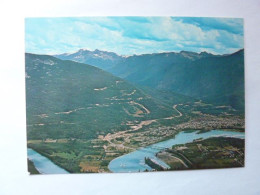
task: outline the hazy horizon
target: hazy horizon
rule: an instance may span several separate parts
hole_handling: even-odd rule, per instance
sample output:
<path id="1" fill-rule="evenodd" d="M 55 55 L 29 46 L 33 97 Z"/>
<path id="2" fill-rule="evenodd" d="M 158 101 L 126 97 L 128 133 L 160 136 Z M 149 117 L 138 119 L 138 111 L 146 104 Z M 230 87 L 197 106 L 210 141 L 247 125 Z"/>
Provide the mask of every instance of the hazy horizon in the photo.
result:
<path id="1" fill-rule="evenodd" d="M 122 55 L 112 51 L 102 50 L 97 48 L 93 50 L 89 49 L 81 48 L 82 49 L 75 50 L 71 52 L 57 53 L 52 53 L 48 54 L 44 53 L 38 53 L 26 52 L 25 50 L 25 53 L 28 53 L 38 55 L 48 55 L 53 56 L 57 55 L 66 54 L 70 55 L 79 52 L 81 50 L 93 52 L 97 50 L 102 52 L 106 52 L 113 53 L 119 56 L 125 57 L 132 56 L 148 55 L 155 54 L 171 53 L 175 53 L 188 52 L 200 54 L 201 53 L 206 52 L 210 54 L 217 55 L 229 55 L 237 52 L 244 49 L 245 48 L 240 48 L 237 50 L 233 52 L 220 54 L 220 53 L 209 52 L 205 51 L 198 52 L 194 51 L 183 50 L 177 51 L 168 51 L 153 53 L 144 53 L 128 55 Z"/>

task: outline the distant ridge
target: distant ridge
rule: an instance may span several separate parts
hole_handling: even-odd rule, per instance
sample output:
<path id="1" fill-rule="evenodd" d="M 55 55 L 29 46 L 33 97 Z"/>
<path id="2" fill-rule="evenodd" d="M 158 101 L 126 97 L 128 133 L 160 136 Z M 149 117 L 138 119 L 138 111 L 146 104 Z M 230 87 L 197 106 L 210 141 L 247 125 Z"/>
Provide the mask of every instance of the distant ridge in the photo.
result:
<path id="1" fill-rule="evenodd" d="M 212 102 L 216 101 L 220 104 L 226 104 L 231 105 L 239 109 L 244 109 L 244 49 L 242 49 L 230 54 L 216 55 L 206 52 L 202 52 L 198 53 L 190 51 L 169 52 L 135 55 L 124 57 L 111 52 L 97 50 L 93 51 L 85 50 L 80 50 L 72 54 L 65 54 L 55 55 L 56 58 L 71 60 L 92 65 L 100 68 L 128 81 L 138 85 L 150 87 L 158 89 L 169 90 L 178 93 L 196 98 L 200 98 Z M 217 100 L 213 97 L 218 97 Z"/>
<path id="2" fill-rule="evenodd" d="M 84 52 L 89 54 L 92 53 L 92 54 L 99 53 L 103 53 L 110 54 L 123 57 L 128 56 L 126 57 L 137 56 L 149 55 L 160 54 L 168 54 L 173 53 L 178 54 L 182 53 L 199 54 L 207 54 L 215 56 L 218 56 L 231 55 L 237 52 L 245 50 L 243 48 L 238 50 L 237 51 L 225 54 L 213 54 L 209 52 L 205 51 L 199 52 L 183 50 L 179 51 L 180 52 L 172 51 L 157 52 L 149 53 L 138 54 L 126 55 L 122 55 L 118 54 L 115 52 L 103 50 L 95 49 L 96 50 L 82 49 L 78 49 L 77 51 L 73 52 L 69 52 L 58 54 L 52 55 L 55 57 L 61 58 L 63 56 L 68 56 L 73 55 Z"/>

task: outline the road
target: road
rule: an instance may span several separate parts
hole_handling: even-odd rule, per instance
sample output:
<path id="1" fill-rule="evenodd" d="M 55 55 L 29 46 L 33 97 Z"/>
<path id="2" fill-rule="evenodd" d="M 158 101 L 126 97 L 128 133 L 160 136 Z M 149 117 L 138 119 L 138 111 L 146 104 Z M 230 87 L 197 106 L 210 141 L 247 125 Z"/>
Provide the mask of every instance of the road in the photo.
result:
<path id="1" fill-rule="evenodd" d="M 108 141 L 110 145 L 111 146 L 123 148 L 127 148 L 131 149 L 128 147 L 126 147 L 122 144 L 116 144 L 112 142 L 113 139 L 121 137 L 128 138 L 132 135 L 128 134 L 128 133 L 139 130 L 140 129 L 144 126 L 150 125 L 151 123 L 158 122 L 156 121 L 160 119 L 154 119 L 150 120 L 140 121 L 140 123 L 136 125 L 131 126 L 131 129 L 124 131 L 120 131 L 113 134 L 109 133 L 101 139 L 104 141 Z M 183 105 L 181 104 L 175 104 L 173 107 L 174 111 L 175 109 L 177 113 L 178 112 L 179 115 L 176 116 L 176 115 L 170 117 L 164 118 L 160 118 L 162 119 L 171 120 L 169 119 L 177 118 L 183 116 L 183 115 L 177 108 L 178 105 Z M 148 115 L 150 112 L 147 108 L 144 107 L 144 108 L 146 111 Z M 136 104 L 140 105 L 138 106 L 144 106 L 140 104 L 132 101 L 131 103 Z"/>

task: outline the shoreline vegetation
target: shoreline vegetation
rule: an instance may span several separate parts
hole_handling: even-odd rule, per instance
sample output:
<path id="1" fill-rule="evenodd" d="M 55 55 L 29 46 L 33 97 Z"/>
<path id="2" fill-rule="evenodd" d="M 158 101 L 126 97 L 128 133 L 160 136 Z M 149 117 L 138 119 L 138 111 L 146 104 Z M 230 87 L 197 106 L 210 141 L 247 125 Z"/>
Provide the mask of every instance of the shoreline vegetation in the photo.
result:
<path id="1" fill-rule="evenodd" d="M 148 157 L 145 157 L 145 163 L 153 169 L 157 171 L 162 171 L 169 170 L 167 168 L 161 165 L 152 159 Z"/>
<path id="2" fill-rule="evenodd" d="M 244 147 L 245 141 L 244 139 L 227 137 L 213 137 L 205 139 L 197 139 L 192 142 L 184 144 L 175 145 L 171 148 L 166 149 L 157 153 L 156 156 L 170 166 L 170 170 L 176 170 L 199 169 L 224 168 L 239 167 L 244 167 Z"/>
<path id="3" fill-rule="evenodd" d="M 202 133 L 207 132 L 212 130 L 198 129 L 183 129 L 185 130 L 181 130 L 186 133 L 198 131 L 197 133 L 199 134 Z M 228 128 L 221 129 L 220 127 L 219 129 L 215 129 L 218 130 L 226 131 L 239 132 L 245 132 L 245 128 L 239 128 L 235 129 L 233 128 L 227 129 Z"/>
<path id="4" fill-rule="evenodd" d="M 35 168 L 35 167 L 34 163 L 28 159 L 27 158 L 28 171 L 30 175 L 42 174 Z"/>
<path id="5" fill-rule="evenodd" d="M 40 150 L 37 149 L 32 147 L 28 147 L 28 146 L 27 144 L 27 149 L 31 149 L 30 148 L 36 152 L 50 160 L 51 162 L 59 167 L 60 167 L 65 170 L 69 173 L 71 173 L 71 171 L 66 169 L 66 167 L 65 167 L 60 163 L 56 161 L 49 155 L 48 155 Z M 36 172 L 37 170 L 38 174 L 42 174 L 38 172 L 40 171 L 38 171 L 33 162 L 28 159 L 28 164 L 29 162 L 31 167 L 29 168 L 33 170 L 31 171 L 35 171 L 32 169 L 36 169 Z"/>

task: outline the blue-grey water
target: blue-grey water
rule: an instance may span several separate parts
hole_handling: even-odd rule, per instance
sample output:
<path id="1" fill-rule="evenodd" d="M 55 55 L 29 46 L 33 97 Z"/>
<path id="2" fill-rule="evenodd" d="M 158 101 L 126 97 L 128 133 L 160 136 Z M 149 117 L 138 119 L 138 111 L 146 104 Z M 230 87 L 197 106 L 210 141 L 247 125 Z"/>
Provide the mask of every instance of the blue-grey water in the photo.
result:
<path id="1" fill-rule="evenodd" d="M 28 148 L 27 151 L 28 159 L 33 162 L 35 167 L 40 173 L 45 174 L 61 174 L 70 173 L 53 163 L 52 161 L 38 153 L 32 149 Z"/>
<path id="2" fill-rule="evenodd" d="M 214 130 L 201 134 L 197 134 L 198 131 L 188 133 L 182 132 L 178 133 L 174 138 L 154 144 L 137 150 L 128 154 L 119 157 L 111 161 L 108 166 L 109 170 L 113 172 L 135 172 L 148 170 L 152 170 L 152 168 L 145 164 L 144 159 L 146 157 L 148 157 L 165 167 L 169 167 L 167 164 L 157 158 L 156 158 L 155 154 L 164 149 L 172 147 L 173 145 L 189 143 L 196 139 L 200 138 L 205 139 L 211 137 L 234 137 L 244 139 L 246 135 L 242 132 L 236 132 L 216 130 Z M 61 174 L 70 173 L 53 163 L 52 161 L 38 153 L 32 149 L 28 148 L 27 151 L 28 155 L 28 159 L 34 163 L 35 167 L 40 173 L 45 174 Z"/>
<path id="3" fill-rule="evenodd" d="M 242 132 L 236 132 L 216 130 L 211 130 L 213 131 L 204 132 L 206 133 L 197 134 L 198 131 L 193 132 L 189 133 L 181 132 L 177 134 L 174 138 L 154 144 L 137 150 L 128 154 L 119 157 L 111 161 L 108 166 L 109 170 L 113 172 L 135 172 L 148 170 L 152 170 L 152 168 L 147 165 L 146 165 L 144 161 L 145 157 L 148 157 L 156 161 L 163 166 L 169 168 L 169 166 L 165 163 L 157 158 L 156 158 L 155 154 L 164 149 L 172 147 L 173 145 L 182 144 L 188 143 L 193 141 L 193 140 L 201 138 L 204 139 L 211 137 L 234 137 L 244 139 L 246 135 Z"/>

